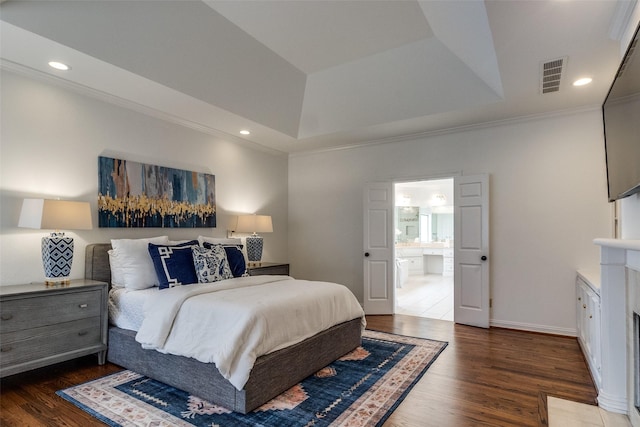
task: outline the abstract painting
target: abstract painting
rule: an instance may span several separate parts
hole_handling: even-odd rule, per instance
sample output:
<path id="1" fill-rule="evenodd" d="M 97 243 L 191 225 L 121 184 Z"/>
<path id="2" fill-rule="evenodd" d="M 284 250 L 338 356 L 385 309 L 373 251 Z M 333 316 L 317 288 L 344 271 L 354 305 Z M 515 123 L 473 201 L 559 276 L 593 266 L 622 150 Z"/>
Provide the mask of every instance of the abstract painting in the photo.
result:
<path id="1" fill-rule="evenodd" d="M 99 218 L 99 227 L 152 227 L 177 228 L 216 227 L 215 177 L 214 175 L 99 156 L 99 198 L 98 202 Z"/>

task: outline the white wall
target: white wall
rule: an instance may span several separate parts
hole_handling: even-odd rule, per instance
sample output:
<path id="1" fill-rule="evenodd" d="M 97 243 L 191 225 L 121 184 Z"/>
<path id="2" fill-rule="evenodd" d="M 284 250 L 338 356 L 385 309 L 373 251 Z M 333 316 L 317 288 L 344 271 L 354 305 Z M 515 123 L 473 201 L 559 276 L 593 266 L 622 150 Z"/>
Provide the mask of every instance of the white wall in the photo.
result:
<path id="1" fill-rule="evenodd" d="M 591 111 L 502 125 L 402 142 L 292 156 L 289 161 L 289 246 L 292 275 L 302 278 L 328 280 L 346 284 L 362 301 L 363 291 L 363 189 L 366 182 L 411 177 L 416 178 L 458 173 L 466 174 L 490 173 L 491 196 L 490 239 L 491 296 L 494 302 L 491 317 L 494 325 L 567 334 L 575 334 L 575 269 L 599 266 L 599 252 L 592 239 L 610 235 L 610 209 L 607 198 L 602 120 L 599 109 Z"/>
<path id="2" fill-rule="evenodd" d="M 0 285 L 6 285 L 42 281 L 44 276 L 40 254 L 40 240 L 48 231 L 16 228 L 22 201 L 26 197 L 43 197 L 90 201 L 92 206 L 94 230 L 68 232 L 75 240 L 75 255 L 71 278 L 79 278 L 84 276 L 84 249 L 87 243 L 108 242 L 112 238 L 134 238 L 166 234 L 175 239 L 195 237 L 199 234 L 226 237 L 226 225 L 231 214 L 256 213 L 273 215 L 274 233 L 265 234 L 264 261 L 287 261 L 287 156 L 257 150 L 160 120 L 55 86 L 45 82 L 3 71 L 1 92 L 0 177 Z M 190 229 L 121 229 L 97 227 L 98 159 L 100 155 L 214 174 L 216 178 L 217 227 Z"/>
<path id="3" fill-rule="evenodd" d="M 620 211 L 621 225 L 621 234 L 620 238 L 625 239 L 640 239 L 640 193 L 621 199 Z"/>

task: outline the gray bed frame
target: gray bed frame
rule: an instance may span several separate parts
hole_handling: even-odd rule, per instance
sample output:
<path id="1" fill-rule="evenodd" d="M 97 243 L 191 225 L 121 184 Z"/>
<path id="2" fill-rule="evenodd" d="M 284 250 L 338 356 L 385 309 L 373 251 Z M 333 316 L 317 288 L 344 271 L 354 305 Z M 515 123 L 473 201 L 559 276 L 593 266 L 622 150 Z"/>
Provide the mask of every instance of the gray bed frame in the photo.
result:
<path id="1" fill-rule="evenodd" d="M 258 358 L 243 390 L 239 391 L 221 376 L 215 365 L 200 362 L 195 359 L 161 353 L 154 350 L 145 350 L 135 340 L 136 332 L 109 326 L 107 361 L 188 392 L 203 399 L 236 412 L 246 413 L 258 407 L 357 347 L 361 344 L 361 319 L 357 318 L 337 325 L 297 344 Z M 102 243 L 87 245 L 85 256 L 85 278 L 112 283 L 107 250 L 111 249 L 111 245 Z"/>

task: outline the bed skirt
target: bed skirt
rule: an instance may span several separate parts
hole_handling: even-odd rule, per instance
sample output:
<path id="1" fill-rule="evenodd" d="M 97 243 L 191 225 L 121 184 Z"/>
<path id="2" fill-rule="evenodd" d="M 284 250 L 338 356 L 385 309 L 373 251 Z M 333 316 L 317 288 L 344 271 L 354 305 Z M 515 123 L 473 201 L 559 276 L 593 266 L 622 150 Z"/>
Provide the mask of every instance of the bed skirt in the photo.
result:
<path id="1" fill-rule="evenodd" d="M 250 377 L 243 390 L 239 391 L 225 379 L 221 375 L 214 364 L 203 363 L 191 358 L 182 357 L 143 349 L 135 339 L 136 332 L 110 326 L 107 358 L 110 362 L 190 393 L 203 399 L 237 412 L 246 413 L 258 407 L 357 347 L 361 344 L 361 318 L 334 326 L 302 342 L 258 358 L 251 372 Z"/>

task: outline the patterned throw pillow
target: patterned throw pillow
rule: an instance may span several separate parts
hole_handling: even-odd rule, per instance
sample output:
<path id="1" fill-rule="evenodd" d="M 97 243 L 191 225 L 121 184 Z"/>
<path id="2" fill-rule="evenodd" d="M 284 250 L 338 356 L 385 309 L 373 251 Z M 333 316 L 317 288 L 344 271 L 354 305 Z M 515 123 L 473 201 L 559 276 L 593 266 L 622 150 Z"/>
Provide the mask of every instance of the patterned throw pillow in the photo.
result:
<path id="1" fill-rule="evenodd" d="M 192 247 L 197 246 L 198 242 L 196 240 L 177 245 L 158 245 L 149 243 L 148 250 L 151 256 L 158 279 L 160 289 L 164 289 L 172 287 L 198 283 L 198 278 L 195 271 L 192 252 Z"/>
<path id="2" fill-rule="evenodd" d="M 248 276 L 245 259 L 244 255 L 242 251 L 244 245 L 220 243 L 222 244 L 218 244 L 223 246 L 226 253 L 228 263 L 231 271 L 234 277 L 239 277 Z M 210 248 L 216 244 L 204 241 L 202 246 L 206 248 Z"/>
<path id="3" fill-rule="evenodd" d="M 225 250 L 221 245 L 211 245 L 210 249 L 198 246 L 191 247 L 193 258 L 193 262 L 199 283 L 209 283 L 232 278 L 234 277 L 230 269 Z"/>

